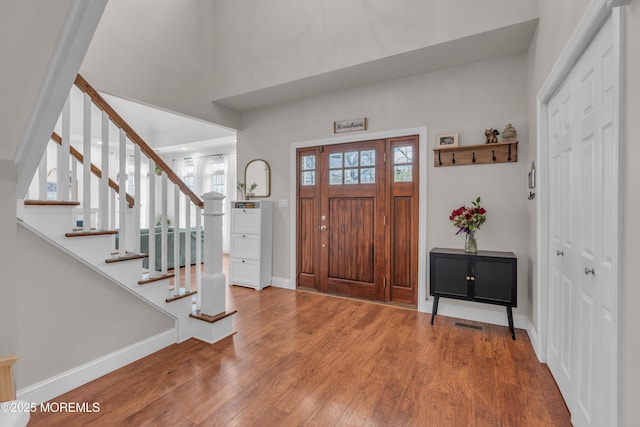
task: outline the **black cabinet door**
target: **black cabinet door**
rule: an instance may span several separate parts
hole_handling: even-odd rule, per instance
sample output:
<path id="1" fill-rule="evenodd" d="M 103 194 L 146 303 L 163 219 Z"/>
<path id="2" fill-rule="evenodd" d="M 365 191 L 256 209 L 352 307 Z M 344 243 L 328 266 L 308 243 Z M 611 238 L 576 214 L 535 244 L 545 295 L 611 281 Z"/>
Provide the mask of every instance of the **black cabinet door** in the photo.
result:
<path id="1" fill-rule="evenodd" d="M 430 269 L 431 275 L 431 295 L 448 296 L 458 298 L 469 298 L 469 285 L 467 279 L 469 266 L 467 257 L 439 255 L 437 256 L 432 256 Z"/>
<path id="2" fill-rule="evenodd" d="M 508 259 L 499 259 L 493 258 L 473 257 L 471 264 L 471 276 L 475 278 L 473 282 L 471 292 L 474 300 L 495 304 L 516 305 L 515 295 L 513 295 L 515 288 L 512 284 L 516 283 L 515 261 Z"/>

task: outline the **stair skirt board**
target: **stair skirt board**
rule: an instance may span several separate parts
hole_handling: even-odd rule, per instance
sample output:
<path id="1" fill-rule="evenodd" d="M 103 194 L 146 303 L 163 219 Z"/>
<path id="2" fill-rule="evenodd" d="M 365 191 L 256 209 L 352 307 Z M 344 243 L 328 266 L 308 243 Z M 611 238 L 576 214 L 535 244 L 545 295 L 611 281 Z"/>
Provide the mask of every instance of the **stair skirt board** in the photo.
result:
<path id="1" fill-rule="evenodd" d="M 37 404 L 50 400 L 80 386 L 160 350 L 177 342 L 178 329 L 174 328 L 161 333 L 108 354 L 89 362 L 17 391 L 17 399 Z"/>

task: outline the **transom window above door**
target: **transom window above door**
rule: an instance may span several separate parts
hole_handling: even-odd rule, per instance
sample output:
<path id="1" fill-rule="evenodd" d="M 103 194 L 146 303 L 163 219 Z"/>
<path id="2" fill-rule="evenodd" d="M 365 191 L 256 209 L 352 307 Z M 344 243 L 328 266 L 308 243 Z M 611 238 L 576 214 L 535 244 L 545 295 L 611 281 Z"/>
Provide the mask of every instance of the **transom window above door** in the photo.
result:
<path id="1" fill-rule="evenodd" d="M 375 175 L 376 155 L 375 150 L 368 150 L 352 151 L 333 153 L 329 154 L 329 185 L 374 184 L 376 179 Z"/>

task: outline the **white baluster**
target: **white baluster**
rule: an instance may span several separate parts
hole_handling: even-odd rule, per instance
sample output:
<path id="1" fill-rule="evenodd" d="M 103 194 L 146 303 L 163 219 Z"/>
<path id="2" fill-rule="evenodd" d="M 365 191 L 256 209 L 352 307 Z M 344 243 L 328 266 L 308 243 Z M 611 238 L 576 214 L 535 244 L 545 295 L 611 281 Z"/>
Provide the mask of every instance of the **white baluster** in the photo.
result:
<path id="1" fill-rule="evenodd" d="M 82 202 L 83 210 L 83 231 L 90 231 L 91 227 L 91 98 L 85 92 L 84 97 L 83 120 L 83 198 Z M 64 183 L 58 186 L 68 187 L 68 166 L 66 172 L 59 167 L 57 176 L 64 175 Z M 65 159 L 69 158 L 68 153 Z"/>
<path id="2" fill-rule="evenodd" d="M 126 217 L 127 208 L 126 193 L 126 182 L 127 178 L 126 159 L 126 136 L 124 130 L 120 129 L 119 140 L 119 177 L 118 181 L 119 187 L 119 255 L 122 257 L 126 255 L 127 230 Z"/>
<path id="3" fill-rule="evenodd" d="M 38 200 L 47 200 L 47 191 L 48 187 L 47 182 L 48 167 L 47 163 L 48 163 L 47 155 L 48 151 L 45 150 L 41 159 L 38 171 Z M 60 150 L 59 146 L 57 150 Z"/>
<path id="4" fill-rule="evenodd" d="M 116 198 L 115 191 L 110 191 L 109 194 L 110 194 L 109 199 L 110 199 L 109 212 L 109 230 L 114 230 L 117 228 L 116 223 Z"/>
<path id="5" fill-rule="evenodd" d="M 151 159 L 149 159 L 149 168 L 148 203 L 149 204 L 148 209 L 148 253 L 149 279 L 155 274 L 155 261 L 156 257 L 155 244 L 155 170 L 155 162 Z"/>
<path id="6" fill-rule="evenodd" d="M 71 174 L 69 178 L 69 184 L 71 191 L 71 199 L 77 202 L 78 196 L 77 198 L 78 192 L 78 165 L 79 161 L 77 159 L 73 158 L 71 162 Z"/>
<path id="7" fill-rule="evenodd" d="M 102 129 L 101 166 L 102 174 L 99 186 L 99 197 L 98 230 L 107 230 L 109 226 L 109 119 L 107 113 L 103 111 L 102 114 Z"/>
<path id="8" fill-rule="evenodd" d="M 180 269 L 180 197 L 181 193 L 179 187 L 174 184 L 174 264 L 173 262 L 175 278 L 174 279 L 174 295 L 180 295 L 180 276 L 181 278 Z"/>
<path id="9" fill-rule="evenodd" d="M 139 145 L 134 145 L 134 188 L 133 225 L 134 245 L 132 250 L 136 253 L 140 253 L 140 224 L 141 220 L 140 216 L 141 208 L 140 210 L 141 205 L 140 201 L 141 197 L 141 153 Z"/>
<path id="10" fill-rule="evenodd" d="M 70 200 L 69 189 L 70 141 L 70 97 L 67 97 L 62 113 L 62 127 L 61 134 L 62 142 L 61 146 L 57 151 L 57 200 L 61 200 L 65 201 Z M 88 95 L 85 95 L 85 99 L 84 114 L 86 114 L 86 106 Z"/>
<path id="11" fill-rule="evenodd" d="M 201 295 L 202 273 L 201 269 L 202 263 L 201 264 L 202 256 L 202 233 L 201 229 L 202 221 L 202 212 L 200 207 L 196 205 L 196 257 L 195 270 L 197 295 L 196 298 L 196 309 L 199 310 L 201 309 Z"/>
<path id="12" fill-rule="evenodd" d="M 185 293 L 191 290 L 191 224 L 190 212 L 191 204 L 191 200 L 185 196 L 185 244 L 184 248 L 185 270 L 185 283 L 184 290 L 185 288 Z"/>
<path id="13" fill-rule="evenodd" d="M 161 212 L 161 224 L 162 228 L 161 241 L 161 274 L 166 275 L 168 271 L 168 219 L 167 215 L 168 207 L 168 200 L 167 175 L 165 171 L 162 172 L 162 189 Z"/>

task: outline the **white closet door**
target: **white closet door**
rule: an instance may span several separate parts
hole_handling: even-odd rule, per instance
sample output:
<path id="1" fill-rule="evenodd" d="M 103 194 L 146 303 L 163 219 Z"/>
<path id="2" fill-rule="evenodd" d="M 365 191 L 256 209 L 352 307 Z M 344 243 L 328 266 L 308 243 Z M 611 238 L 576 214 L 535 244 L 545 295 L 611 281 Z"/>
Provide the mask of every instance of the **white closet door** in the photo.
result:
<path id="1" fill-rule="evenodd" d="M 548 358 L 549 366 L 571 412 L 573 424 L 577 426 L 616 425 L 617 375 L 616 355 L 617 343 L 617 292 L 615 288 L 617 263 L 617 205 L 618 201 L 617 174 L 617 129 L 614 121 L 615 75 L 613 26 L 610 18 L 569 75 L 563 87 L 549 102 L 550 180 L 552 189 L 550 204 L 550 300 Z"/>
<path id="2" fill-rule="evenodd" d="M 573 130 L 571 121 L 572 113 L 571 108 L 573 100 L 569 85 L 565 84 L 549 103 L 549 142 L 550 162 L 549 166 L 551 187 L 550 192 L 551 203 L 550 216 L 550 258 L 549 262 L 550 270 L 549 285 L 550 289 L 548 352 L 547 362 L 564 397 L 571 394 L 572 364 L 573 359 L 571 342 L 573 338 L 572 329 L 573 322 L 572 315 L 572 301 L 574 297 L 575 268 L 571 265 L 575 247 L 573 226 L 574 222 L 574 194 L 572 187 L 574 165 L 576 161 L 573 148 Z"/>

